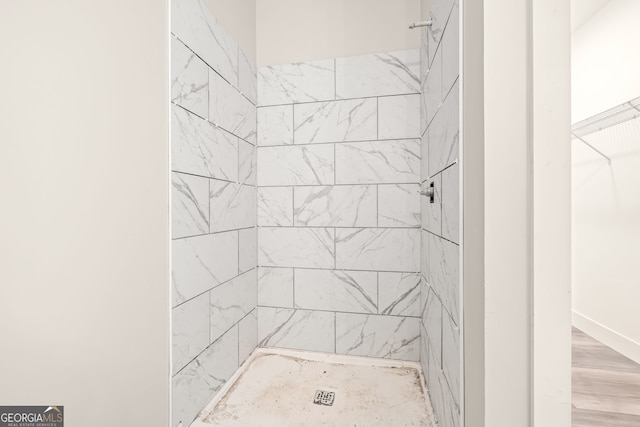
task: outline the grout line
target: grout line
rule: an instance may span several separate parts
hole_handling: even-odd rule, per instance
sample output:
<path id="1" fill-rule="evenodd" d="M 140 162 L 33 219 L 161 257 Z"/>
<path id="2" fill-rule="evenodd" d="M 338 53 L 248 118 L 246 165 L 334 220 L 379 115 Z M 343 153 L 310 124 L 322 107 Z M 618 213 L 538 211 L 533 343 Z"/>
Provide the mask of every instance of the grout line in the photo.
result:
<path id="1" fill-rule="evenodd" d="M 380 293 L 379 278 L 380 272 L 376 272 L 376 276 L 377 294 L 377 313 L 380 314 Z"/>
<path id="2" fill-rule="evenodd" d="M 172 310 L 182 306 L 183 305 L 201 296 L 206 293 L 211 291 L 230 282 L 243 275 L 249 273 L 253 270 L 258 268 L 256 267 L 255 267 L 242 273 L 238 275 L 224 281 L 210 288 L 209 288 L 202 292 L 194 296 L 183 301 L 176 305 L 171 307 Z"/>
<path id="3" fill-rule="evenodd" d="M 343 187 L 348 186 L 363 186 L 386 185 L 419 185 L 421 182 L 378 182 L 356 183 L 325 184 L 302 184 L 304 185 L 296 184 L 292 186 L 296 187 L 324 187 L 339 186 Z M 283 184 L 279 185 L 263 185 L 256 187 L 262 189 L 267 188 L 290 188 L 293 184 Z"/>
<path id="4" fill-rule="evenodd" d="M 295 309 L 297 308 L 295 293 L 296 283 L 296 268 L 293 268 L 292 275 L 293 280 L 292 285 L 292 300 L 293 298 L 292 304 L 292 308 Z"/>
<path id="5" fill-rule="evenodd" d="M 379 221 L 380 213 L 379 206 L 380 202 L 379 195 L 379 185 L 376 185 L 376 227 L 379 227 Z"/>
<path id="6" fill-rule="evenodd" d="M 260 305 L 259 307 L 270 309 L 274 309 L 279 310 L 284 309 L 301 311 L 314 312 L 330 313 L 343 314 L 355 315 L 368 316 L 368 317 L 372 316 L 382 318 L 407 319 L 415 319 L 420 320 L 420 315 L 411 316 L 392 314 L 381 314 L 374 312 L 362 312 L 338 310 L 313 308 L 295 307 L 296 308 L 278 306 L 264 305 Z"/>
<path id="7" fill-rule="evenodd" d="M 380 114 L 379 105 L 379 97 L 377 97 L 376 100 L 376 140 L 379 140 L 380 135 L 379 126 L 379 118 Z"/>
<path id="8" fill-rule="evenodd" d="M 362 96 L 345 98 L 329 99 L 309 101 L 299 101 L 283 103 L 262 105 L 258 104 L 257 107 L 258 108 L 280 107 L 294 104 L 298 105 L 321 104 L 326 103 L 348 101 L 353 101 L 367 99 L 372 99 L 382 97 L 400 97 L 410 95 L 416 95 L 420 94 L 420 91 L 414 91 L 408 92 L 389 94 L 375 95 Z"/>
<path id="9" fill-rule="evenodd" d="M 419 230 L 421 225 L 411 226 L 394 227 L 384 226 L 380 227 L 364 226 L 336 226 L 332 225 L 322 226 L 313 226 L 305 225 L 303 226 L 259 226 L 259 228 L 275 228 L 288 229 L 292 228 L 299 229 L 359 229 L 367 229 L 386 230 L 390 229 L 395 230 Z"/>
<path id="10" fill-rule="evenodd" d="M 337 312 L 334 312 L 334 353 L 338 352 L 337 351 Z"/>
<path id="11" fill-rule="evenodd" d="M 420 274 L 420 271 L 402 271 L 380 270 L 371 270 L 361 269 L 345 268 L 338 271 L 343 272 L 360 272 L 381 273 L 416 274 Z M 283 269 L 293 270 L 294 268 L 300 270 L 332 271 L 336 271 L 336 269 L 330 268 L 304 267 L 278 266 L 262 265 L 258 268 Z"/>
<path id="12" fill-rule="evenodd" d="M 220 335 L 216 340 L 212 342 L 208 345 L 201 351 L 174 374 L 172 372 L 171 377 L 173 378 L 180 374 L 182 371 L 197 359 L 211 347 L 216 344 L 228 333 L 235 327 L 239 325 L 240 322 L 250 315 L 253 310 L 246 314 Z M 210 341 L 210 335 L 209 338 Z"/>
<path id="13" fill-rule="evenodd" d="M 185 236 L 174 238 L 171 239 L 172 242 L 175 241 L 194 238 L 221 234 L 234 232 L 235 231 L 244 230 L 253 228 L 256 226 L 248 226 L 250 227 L 245 227 L 237 228 L 226 230 L 213 232 L 202 234 Z M 307 227 L 310 228 L 312 227 Z M 316 228 L 318 227 L 313 227 Z"/>
<path id="14" fill-rule="evenodd" d="M 355 140 L 333 141 L 327 141 L 308 143 L 279 144 L 263 145 L 258 146 L 259 149 L 275 148 L 290 147 L 297 147 L 320 146 L 330 144 L 349 144 L 370 143 L 387 142 L 385 143 L 400 142 L 404 142 L 421 141 L 421 136 L 420 135 L 410 138 L 391 138 L 373 139 Z M 243 139 L 246 142 L 253 145 L 253 144 Z"/>

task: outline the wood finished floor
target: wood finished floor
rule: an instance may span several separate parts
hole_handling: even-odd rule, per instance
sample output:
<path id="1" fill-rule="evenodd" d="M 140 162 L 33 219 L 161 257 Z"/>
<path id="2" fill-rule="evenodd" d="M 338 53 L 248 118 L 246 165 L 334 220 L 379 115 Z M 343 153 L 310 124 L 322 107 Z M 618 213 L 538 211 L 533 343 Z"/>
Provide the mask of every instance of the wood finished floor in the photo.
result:
<path id="1" fill-rule="evenodd" d="M 620 354 L 577 329 L 573 327 L 572 338 L 572 427 L 640 427 L 640 365 Z"/>

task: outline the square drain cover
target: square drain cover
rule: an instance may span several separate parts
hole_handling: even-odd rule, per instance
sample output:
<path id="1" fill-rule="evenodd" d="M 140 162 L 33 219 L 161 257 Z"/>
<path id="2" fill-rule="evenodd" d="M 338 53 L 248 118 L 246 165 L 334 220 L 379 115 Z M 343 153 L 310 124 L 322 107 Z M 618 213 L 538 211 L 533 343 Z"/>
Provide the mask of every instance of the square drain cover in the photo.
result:
<path id="1" fill-rule="evenodd" d="M 319 390 L 315 392 L 314 401 L 315 402 L 312 403 L 321 405 L 332 406 L 334 401 L 335 395 L 335 393 L 326 391 Z"/>

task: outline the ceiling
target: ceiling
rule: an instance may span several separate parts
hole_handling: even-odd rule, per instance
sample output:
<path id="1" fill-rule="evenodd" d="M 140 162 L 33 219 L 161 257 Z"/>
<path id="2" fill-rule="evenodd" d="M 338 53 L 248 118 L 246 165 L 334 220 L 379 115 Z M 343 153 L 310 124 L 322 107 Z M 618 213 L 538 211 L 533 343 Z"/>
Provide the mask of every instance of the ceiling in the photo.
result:
<path id="1" fill-rule="evenodd" d="M 574 31 L 587 21 L 600 9 L 611 0 L 571 0 L 571 26 L 572 32 Z"/>

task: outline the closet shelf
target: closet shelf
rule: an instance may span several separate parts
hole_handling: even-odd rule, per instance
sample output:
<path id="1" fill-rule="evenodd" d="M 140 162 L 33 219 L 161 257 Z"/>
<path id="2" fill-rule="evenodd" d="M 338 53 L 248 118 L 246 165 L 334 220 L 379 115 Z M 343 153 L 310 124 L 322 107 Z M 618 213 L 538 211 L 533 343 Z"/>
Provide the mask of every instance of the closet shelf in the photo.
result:
<path id="1" fill-rule="evenodd" d="M 615 107 L 576 123 L 572 125 L 571 131 L 573 136 L 583 138 L 588 135 L 633 119 L 640 117 L 640 97 L 639 97 Z"/>

